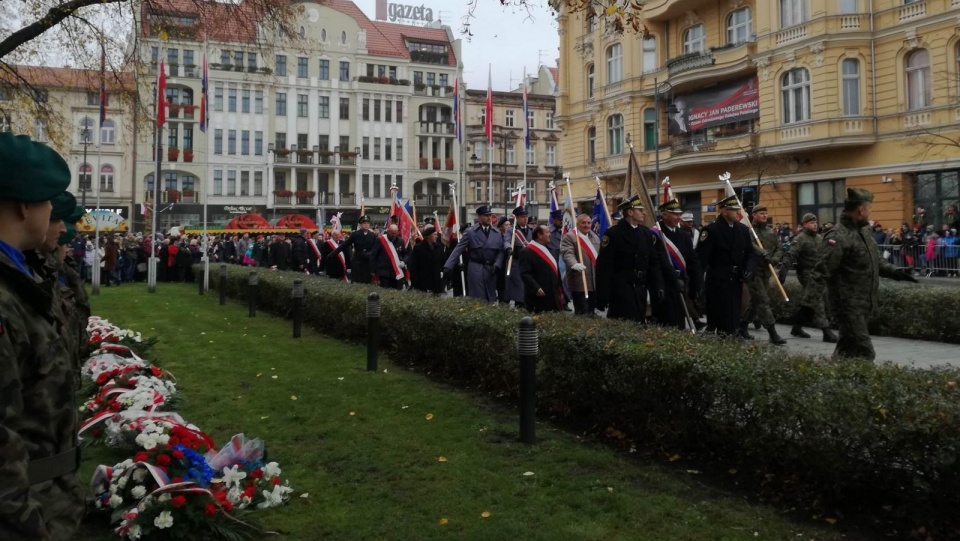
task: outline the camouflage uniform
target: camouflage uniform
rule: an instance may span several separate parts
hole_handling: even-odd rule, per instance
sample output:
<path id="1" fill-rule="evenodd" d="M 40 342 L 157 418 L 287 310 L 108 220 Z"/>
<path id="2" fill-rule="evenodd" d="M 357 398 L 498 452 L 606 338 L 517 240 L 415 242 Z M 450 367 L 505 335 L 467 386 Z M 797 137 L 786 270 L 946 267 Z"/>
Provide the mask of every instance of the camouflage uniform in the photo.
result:
<path id="1" fill-rule="evenodd" d="M 782 256 L 782 252 L 777 234 L 768 224 L 754 223 L 754 229 L 763 246 L 763 251 L 756 249 L 757 265 L 756 276 L 747 285 L 750 296 L 750 300 L 744 316 L 746 322 L 756 321 L 765 327 L 776 324 L 776 321 L 770 307 L 769 290 L 771 273 L 768 263 L 774 266 L 779 264 Z"/>
<path id="2" fill-rule="evenodd" d="M 808 308 L 813 314 L 811 320 L 805 323 L 817 328 L 823 329 L 828 327 L 825 308 L 825 291 L 823 285 L 814 281 L 811 277 L 818 260 L 818 253 L 823 241 L 822 236 L 815 231 L 804 229 L 792 241 L 791 253 L 798 279 L 803 287 L 803 292 L 799 302 L 799 306 Z"/>
<path id="3" fill-rule="evenodd" d="M 80 277 L 71 263 L 64 261 L 58 265 L 58 279 L 61 301 L 64 313 L 68 339 L 75 343 L 70 351 L 76 363 L 78 389 L 80 382 L 80 365 L 90 352 L 89 343 L 89 336 L 86 329 L 91 312 L 90 302 Z"/>

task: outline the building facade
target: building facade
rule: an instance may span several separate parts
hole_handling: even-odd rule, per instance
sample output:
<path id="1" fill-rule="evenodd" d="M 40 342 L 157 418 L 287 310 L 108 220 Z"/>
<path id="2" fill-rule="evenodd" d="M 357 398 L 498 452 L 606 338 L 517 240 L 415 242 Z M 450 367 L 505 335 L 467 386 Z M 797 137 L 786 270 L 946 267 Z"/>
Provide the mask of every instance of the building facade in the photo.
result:
<path id="1" fill-rule="evenodd" d="M 302 3 L 303 9 L 292 24 L 295 36 L 258 24 L 240 28 L 215 22 L 232 19 L 227 11 L 244 9 L 242 4 L 198 9 L 193 1 L 175 0 L 161 13 L 142 13 L 142 58 L 155 78 L 162 56 L 169 77 L 166 83 L 167 121 L 161 140 L 160 222 L 163 227 L 203 223 L 203 202 L 207 202 L 207 225 L 224 223 L 239 214 L 258 214 L 273 222 L 291 216 L 329 224 L 329 217 L 342 211 L 344 223 L 355 224 L 361 208 L 375 220 L 386 220 L 393 186 L 427 213 L 446 207 L 440 197 L 456 179 L 460 157 L 453 149 L 453 85 L 460 72 L 460 44 L 449 28 L 438 25 L 422 27 L 372 21 L 353 3 L 345 0 Z M 141 138 L 144 199 L 153 191 L 152 141 Z M 206 132 L 199 130 L 203 57 L 208 62 L 209 116 Z M 150 21 L 158 19 L 180 26 L 178 32 L 167 32 L 165 42 Z M 150 102 L 152 89 L 141 87 L 141 98 Z"/>
<path id="2" fill-rule="evenodd" d="M 816 213 L 822 222 L 837 220 L 846 187 L 867 188 L 876 194 L 873 218 L 891 228 L 914 219 L 915 207 L 927 209 L 927 223 L 944 223 L 949 206 L 957 203 L 960 156 L 960 0 L 924 0 L 912 2 L 889 0 L 779 0 L 773 3 L 739 0 L 652 0 L 642 7 L 648 34 L 644 37 L 607 31 L 601 19 L 558 5 L 561 46 L 557 120 L 563 130 L 560 153 L 565 167 L 577 181 L 581 201 L 592 197 L 595 174 L 604 179 L 609 196 L 637 193 L 638 185 L 625 186 L 629 136 L 648 187 L 655 190 L 666 175 L 685 206 L 705 222 L 714 219 L 722 188 L 717 176 L 729 170 L 734 186 L 749 200 L 759 198 L 771 211 L 774 220 L 795 223 L 806 211 Z"/>

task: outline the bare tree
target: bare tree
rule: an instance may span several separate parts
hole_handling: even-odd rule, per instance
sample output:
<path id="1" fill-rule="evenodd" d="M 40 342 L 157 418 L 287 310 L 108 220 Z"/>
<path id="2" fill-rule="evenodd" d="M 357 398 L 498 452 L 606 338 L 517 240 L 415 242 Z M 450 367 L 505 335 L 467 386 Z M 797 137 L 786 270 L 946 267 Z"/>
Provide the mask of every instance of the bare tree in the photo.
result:
<path id="1" fill-rule="evenodd" d="M 750 179 L 743 185 L 755 188 L 756 198 L 759 202 L 763 186 L 774 184 L 778 178 L 787 172 L 795 158 L 784 153 L 774 153 L 751 143 L 746 146 L 739 146 L 737 150 L 738 156 L 732 168 L 733 177 L 744 178 Z"/>
<path id="2" fill-rule="evenodd" d="M 630 31 L 645 35 L 646 30 L 642 18 L 642 10 L 643 2 L 639 0 L 546 0 L 553 12 L 559 11 L 562 7 L 566 9 L 568 13 L 577 13 L 581 12 L 592 15 L 604 23 L 604 27 L 614 32 L 619 33 Z M 526 19 L 531 21 L 535 19 L 533 8 L 541 5 L 540 0 L 498 0 L 503 7 L 514 7 Z M 475 12 L 482 0 L 467 0 L 467 13 L 461 18 L 461 32 L 469 42 L 473 34 L 471 26 L 471 21 L 474 17 Z"/>

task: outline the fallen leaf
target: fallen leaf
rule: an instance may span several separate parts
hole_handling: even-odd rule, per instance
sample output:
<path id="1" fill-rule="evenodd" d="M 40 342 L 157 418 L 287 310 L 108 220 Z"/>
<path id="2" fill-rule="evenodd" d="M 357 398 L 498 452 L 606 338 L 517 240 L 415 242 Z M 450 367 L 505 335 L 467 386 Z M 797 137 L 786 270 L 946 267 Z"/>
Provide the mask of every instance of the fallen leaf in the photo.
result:
<path id="1" fill-rule="evenodd" d="M 673 462 L 681 459 L 682 457 L 678 454 L 677 454 L 670 456 L 668 460 L 671 462 Z"/>
<path id="2" fill-rule="evenodd" d="M 483 518 L 489 518 L 493 514 L 488 511 L 483 511 L 480 516 Z"/>
<path id="3" fill-rule="evenodd" d="M 349 413 L 350 416 L 354 416 L 357 414 L 353 411 L 352 411 L 350 412 Z"/>
<path id="4" fill-rule="evenodd" d="M 400 408 L 402 409 L 408 409 L 406 408 L 410 407 L 405 405 Z"/>
<path id="5" fill-rule="evenodd" d="M 255 377 L 258 378 L 260 378 L 262 375 L 262 373 L 257 373 Z"/>
<path id="6" fill-rule="evenodd" d="M 261 416 L 260 418 L 261 420 L 265 420 L 269 418 L 269 416 Z"/>
<path id="7" fill-rule="evenodd" d="M 199 333 L 202 335 L 203 335 L 207 334 L 204 332 Z"/>
<path id="8" fill-rule="evenodd" d="M 450 521 L 446 518 L 442 518 L 439 520 L 439 524 L 442 526 L 447 525 L 449 522 Z"/>
<path id="9" fill-rule="evenodd" d="M 430 420 L 432 420 L 434 416 L 433 415 L 432 413 L 429 413 L 425 415 L 425 419 L 429 421 Z"/>
<path id="10" fill-rule="evenodd" d="M 278 379 L 278 376 L 276 375 L 272 375 L 271 378 L 274 379 Z"/>
<path id="11" fill-rule="evenodd" d="M 697 470 L 685 470 L 690 474 L 698 474 L 701 473 Z"/>
<path id="12" fill-rule="evenodd" d="M 727 472 L 730 474 L 737 474 L 738 472 L 738 470 L 736 469 L 731 469 Z"/>
<path id="13" fill-rule="evenodd" d="M 297 396 L 293 395 L 291 395 L 290 399 L 294 401 L 298 400 Z"/>
<path id="14" fill-rule="evenodd" d="M 837 519 L 836 518 L 828 517 L 824 519 L 827 523 L 832 525 L 836 523 L 837 521 Z"/>
<path id="15" fill-rule="evenodd" d="M 612 493 L 614 492 L 614 488 L 612 487 L 607 487 L 607 491 L 610 493 Z"/>
<path id="16" fill-rule="evenodd" d="M 446 457 L 442 456 L 441 455 L 438 459 L 438 462 L 447 462 L 448 460 Z"/>
<path id="17" fill-rule="evenodd" d="M 388 373 L 388 371 L 389 370 L 385 369 L 384 368 L 383 373 Z"/>
<path id="18" fill-rule="evenodd" d="M 344 379 L 344 377 L 338 377 L 339 382 L 340 381 L 343 381 Z"/>
<path id="19" fill-rule="evenodd" d="M 300 498 L 304 498 L 305 499 L 309 497 L 309 493 L 304 493 L 300 495 Z"/>
<path id="20" fill-rule="evenodd" d="M 524 476 L 531 476 L 535 475 L 535 473 L 531 471 L 528 471 L 523 473 Z"/>
<path id="21" fill-rule="evenodd" d="M 271 368 L 271 371 L 277 370 L 275 368 Z"/>

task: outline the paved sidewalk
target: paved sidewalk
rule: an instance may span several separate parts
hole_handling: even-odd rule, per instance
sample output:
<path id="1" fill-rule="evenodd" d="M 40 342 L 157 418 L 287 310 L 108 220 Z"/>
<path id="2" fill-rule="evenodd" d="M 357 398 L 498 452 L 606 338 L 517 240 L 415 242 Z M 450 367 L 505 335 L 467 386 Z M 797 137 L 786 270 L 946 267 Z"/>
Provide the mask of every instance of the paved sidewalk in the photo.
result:
<path id="1" fill-rule="evenodd" d="M 960 345 L 898 338 L 873 336 L 872 339 L 878 362 L 889 361 L 906 366 L 921 368 L 944 365 L 960 367 Z M 812 337 L 807 339 L 790 336 L 791 325 L 777 325 L 777 332 L 788 342 L 784 347 L 797 352 L 828 357 L 832 355 L 836 344 L 823 343 L 821 330 L 803 328 Z M 756 341 L 767 342 L 768 334 L 764 329 L 756 330 L 751 326 L 749 331 Z"/>

